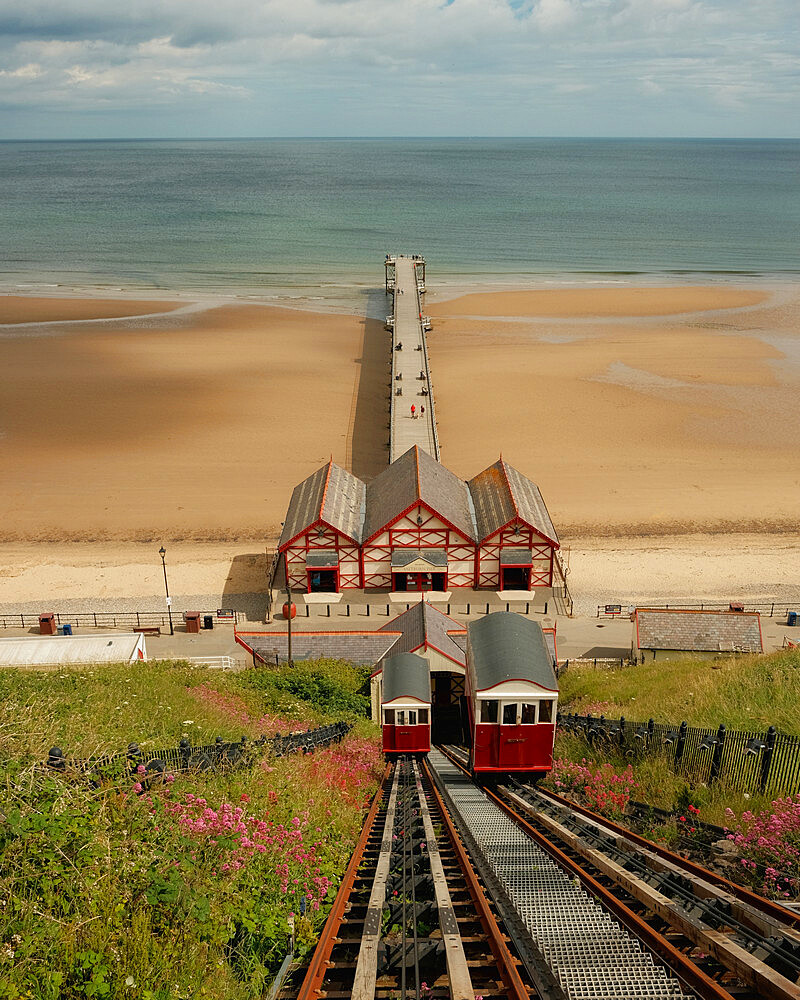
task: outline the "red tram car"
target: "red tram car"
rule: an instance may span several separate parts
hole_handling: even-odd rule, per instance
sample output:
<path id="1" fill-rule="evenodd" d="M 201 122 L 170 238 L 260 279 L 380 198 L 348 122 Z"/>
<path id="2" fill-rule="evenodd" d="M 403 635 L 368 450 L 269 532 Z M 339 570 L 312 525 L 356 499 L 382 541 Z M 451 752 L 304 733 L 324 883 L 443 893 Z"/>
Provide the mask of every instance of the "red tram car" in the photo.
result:
<path id="1" fill-rule="evenodd" d="M 429 661 L 414 653 L 402 653 L 385 659 L 382 670 L 381 711 L 383 752 L 388 756 L 405 754 L 424 755 L 430 751 L 431 717 L 431 690 Z"/>
<path id="2" fill-rule="evenodd" d="M 470 768 L 474 776 L 489 778 L 503 774 L 525 775 L 529 779 L 542 776 L 552 768 L 558 689 L 553 660 L 539 624 L 514 613 L 499 612 L 470 623 L 468 627 L 466 689 L 470 734 Z"/>

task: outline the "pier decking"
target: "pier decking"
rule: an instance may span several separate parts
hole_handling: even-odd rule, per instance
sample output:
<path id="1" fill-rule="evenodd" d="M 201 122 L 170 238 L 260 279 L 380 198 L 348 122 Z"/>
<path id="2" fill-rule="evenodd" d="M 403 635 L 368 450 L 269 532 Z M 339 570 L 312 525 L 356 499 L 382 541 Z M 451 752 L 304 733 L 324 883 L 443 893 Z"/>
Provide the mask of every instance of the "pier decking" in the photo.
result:
<path id="1" fill-rule="evenodd" d="M 435 418 L 434 396 L 429 366 L 425 330 L 430 324 L 423 312 L 423 297 L 425 286 L 425 258 L 398 255 L 386 257 L 386 290 L 393 295 L 393 315 L 386 320 L 392 331 L 392 382 L 391 386 L 389 459 L 390 464 L 414 445 L 418 445 L 438 461 L 440 457 Z"/>

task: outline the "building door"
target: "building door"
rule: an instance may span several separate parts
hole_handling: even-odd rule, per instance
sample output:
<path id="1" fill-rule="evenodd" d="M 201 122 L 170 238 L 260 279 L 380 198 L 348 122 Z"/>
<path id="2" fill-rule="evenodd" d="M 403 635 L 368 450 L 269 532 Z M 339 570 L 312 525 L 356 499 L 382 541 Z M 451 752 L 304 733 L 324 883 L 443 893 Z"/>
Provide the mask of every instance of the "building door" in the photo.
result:
<path id="1" fill-rule="evenodd" d="M 502 590 L 530 590 L 530 567 L 512 566 L 512 567 L 502 567 Z"/>
<path id="2" fill-rule="evenodd" d="M 314 593 L 322 592 L 325 593 L 338 593 L 338 570 L 334 569 L 324 569 L 320 570 L 308 570 L 308 593 Z"/>

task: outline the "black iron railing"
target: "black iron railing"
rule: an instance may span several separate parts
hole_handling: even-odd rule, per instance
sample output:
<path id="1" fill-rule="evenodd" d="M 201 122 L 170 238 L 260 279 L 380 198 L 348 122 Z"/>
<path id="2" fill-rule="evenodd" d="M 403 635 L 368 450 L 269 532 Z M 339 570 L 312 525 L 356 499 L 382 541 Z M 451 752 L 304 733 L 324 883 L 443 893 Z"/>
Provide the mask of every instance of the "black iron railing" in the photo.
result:
<path id="1" fill-rule="evenodd" d="M 679 724 L 657 723 L 652 719 L 642 723 L 629 720 L 571 714 L 559 714 L 559 725 L 563 730 L 579 734 L 596 751 L 612 751 L 632 760 L 656 754 L 664 756 L 677 772 L 707 785 L 722 780 L 738 790 L 771 795 L 792 794 L 800 791 L 800 737 L 779 732 L 772 725 L 765 731 L 745 731 L 729 730 L 723 723 L 716 729 L 691 727 L 684 721 Z"/>
<path id="2" fill-rule="evenodd" d="M 209 771 L 219 772 L 250 765 L 265 753 L 279 758 L 295 753 L 310 753 L 342 740 L 352 727 L 349 723 L 339 722 L 311 730 L 283 735 L 263 736 L 251 742 L 245 737 L 237 741 L 227 741 L 219 737 L 210 745 L 193 746 L 187 738 L 182 739 L 177 747 L 144 752 L 136 743 L 131 743 L 125 752 L 84 759 L 71 757 L 58 746 L 51 748 L 46 762 L 49 767 L 58 772 L 80 773 L 95 781 L 128 777 L 148 782 L 171 773 Z"/>

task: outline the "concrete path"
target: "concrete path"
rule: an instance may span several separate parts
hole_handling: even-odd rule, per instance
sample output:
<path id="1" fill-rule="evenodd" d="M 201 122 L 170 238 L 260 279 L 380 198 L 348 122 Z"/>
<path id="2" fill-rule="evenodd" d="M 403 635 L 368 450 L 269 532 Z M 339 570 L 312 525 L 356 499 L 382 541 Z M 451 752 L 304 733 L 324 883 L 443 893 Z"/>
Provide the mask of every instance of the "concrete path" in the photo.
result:
<path id="1" fill-rule="evenodd" d="M 416 444 L 439 461 L 439 452 L 435 426 L 435 407 L 424 331 L 421 317 L 423 313 L 422 296 L 418 289 L 415 261 L 411 257 L 397 256 L 395 262 L 394 306 L 391 415 L 390 464 Z M 411 415 L 412 404 L 415 408 L 415 415 Z"/>

